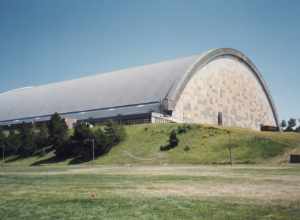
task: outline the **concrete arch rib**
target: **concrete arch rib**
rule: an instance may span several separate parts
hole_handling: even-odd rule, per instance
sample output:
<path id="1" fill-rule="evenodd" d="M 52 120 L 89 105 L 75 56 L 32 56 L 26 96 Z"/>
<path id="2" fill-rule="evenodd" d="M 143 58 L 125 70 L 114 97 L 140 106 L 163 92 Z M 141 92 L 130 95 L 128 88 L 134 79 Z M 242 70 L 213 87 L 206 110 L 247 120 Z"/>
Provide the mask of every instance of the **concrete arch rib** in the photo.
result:
<path id="1" fill-rule="evenodd" d="M 244 63 L 250 68 L 255 77 L 258 81 L 264 91 L 269 103 L 272 110 L 273 116 L 277 126 L 279 127 L 279 119 L 277 111 L 272 97 L 267 86 L 267 85 L 258 69 L 250 59 L 241 52 L 237 50 L 230 48 L 221 48 L 217 49 L 213 49 L 208 51 L 199 57 L 193 65 L 185 72 L 183 76 L 176 84 L 171 90 L 166 97 L 167 103 L 166 109 L 170 110 L 174 110 L 176 104 L 179 99 L 181 94 L 189 81 L 196 72 L 212 61 L 220 57 L 226 56 L 230 56 L 235 58 Z"/>

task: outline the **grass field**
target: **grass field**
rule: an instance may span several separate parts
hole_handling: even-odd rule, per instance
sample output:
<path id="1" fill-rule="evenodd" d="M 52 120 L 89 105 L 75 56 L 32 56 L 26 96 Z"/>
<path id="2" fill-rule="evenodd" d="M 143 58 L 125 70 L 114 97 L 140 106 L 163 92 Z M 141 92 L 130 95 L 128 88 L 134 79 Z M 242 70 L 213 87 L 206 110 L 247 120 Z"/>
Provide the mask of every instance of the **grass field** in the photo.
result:
<path id="1" fill-rule="evenodd" d="M 234 163 L 245 164 L 278 164 L 287 163 L 289 154 L 292 153 L 300 153 L 300 134 L 294 133 L 264 132 L 256 132 L 248 129 L 228 128 L 222 128 L 200 125 L 190 125 L 190 129 L 183 133 L 178 134 L 179 144 L 176 148 L 163 152 L 160 151 L 160 146 L 167 144 L 169 135 L 172 129 L 176 130 L 183 125 L 175 124 L 146 124 L 140 125 L 125 126 L 127 136 L 126 140 L 116 146 L 107 154 L 97 158 L 96 164 L 110 165 L 115 164 L 123 165 L 130 164 L 148 165 L 171 164 L 228 164 L 229 160 L 229 156 L 228 145 L 233 146 L 232 153 Z M 20 159 L 8 158 L 7 165 L 22 165 L 26 166 L 34 164 L 49 164 L 53 163 L 63 165 L 72 164 L 73 157 L 59 162 L 53 159 L 53 151 L 46 155 Z"/>
<path id="2" fill-rule="evenodd" d="M 300 220 L 300 165 L 288 165 L 288 158 L 291 153 L 300 153 L 300 134 L 288 133 L 257 132 L 245 129 L 229 128 L 220 128 L 208 126 L 193 125 L 185 132 L 178 134 L 179 142 L 177 147 L 168 151 L 160 152 L 160 146 L 166 144 L 171 130 L 176 129 L 182 125 L 174 124 L 147 124 L 143 125 L 126 126 L 127 138 L 108 153 L 98 158 L 94 161 L 71 166 L 73 158 L 60 161 L 55 160 L 53 151 L 45 155 L 26 158 L 9 157 L 0 169 L 0 220 L 31 220 L 42 219 L 46 220 L 69 219 L 180 219 L 248 220 L 259 219 L 272 220 Z M 228 145 L 232 146 L 233 166 L 229 166 Z"/>
<path id="3" fill-rule="evenodd" d="M 193 165 L 179 166 L 175 165 L 161 166 L 84 166 L 48 166 L 30 167 L 10 166 L 1 168 L 0 177 L 0 218 L 4 220 L 41 219 L 136 219 L 214 219 L 218 220 L 237 219 L 241 220 L 254 219 L 300 219 L 300 166 L 280 166 L 236 165 L 232 167 L 224 165 L 220 166 L 199 166 Z"/>

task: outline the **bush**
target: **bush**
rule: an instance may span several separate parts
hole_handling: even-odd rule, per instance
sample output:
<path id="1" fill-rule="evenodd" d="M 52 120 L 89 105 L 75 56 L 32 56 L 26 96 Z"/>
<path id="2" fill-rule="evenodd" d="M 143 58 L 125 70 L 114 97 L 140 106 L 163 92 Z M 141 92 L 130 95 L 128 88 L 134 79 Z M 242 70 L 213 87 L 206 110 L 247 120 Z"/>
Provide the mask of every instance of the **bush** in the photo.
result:
<path id="1" fill-rule="evenodd" d="M 179 141 L 179 139 L 177 137 L 176 131 L 174 130 L 172 130 L 169 136 L 168 144 L 166 145 L 160 146 L 160 150 L 162 151 L 166 151 L 174 148 L 178 145 Z"/>
<path id="2" fill-rule="evenodd" d="M 192 126 L 185 124 L 182 125 L 177 127 L 177 133 L 180 134 L 185 133 L 192 128 L 190 127 Z"/>
<path id="3" fill-rule="evenodd" d="M 172 148 L 177 146 L 179 141 L 177 137 L 176 132 L 175 130 L 172 130 L 169 137 L 169 144 Z"/>
<path id="4" fill-rule="evenodd" d="M 107 122 L 105 127 L 104 128 L 104 133 L 106 137 L 106 145 L 110 145 L 111 147 L 119 143 L 125 139 L 126 135 L 126 133 L 124 127 L 121 125 L 117 124 L 110 120 L 110 121 Z"/>
<path id="5" fill-rule="evenodd" d="M 190 150 L 190 147 L 189 146 L 185 146 L 184 149 L 185 153 L 186 152 Z"/>

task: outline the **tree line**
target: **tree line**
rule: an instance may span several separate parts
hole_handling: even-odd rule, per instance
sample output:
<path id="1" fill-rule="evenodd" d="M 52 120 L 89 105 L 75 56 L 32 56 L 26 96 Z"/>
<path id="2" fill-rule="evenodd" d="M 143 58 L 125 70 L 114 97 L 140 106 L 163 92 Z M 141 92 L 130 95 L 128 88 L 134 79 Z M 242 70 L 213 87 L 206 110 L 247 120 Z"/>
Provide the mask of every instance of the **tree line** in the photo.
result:
<path id="1" fill-rule="evenodd" d="M 26 157 L 34 155 L 42 155 L 50 151 L 54 151 L 56 157 L 59 158 L 75 157 L 85 161 L 92 159 L 93 154 L 96 157 L 106 153 L 113 147 L 125 139 L 126 133 L 123 126 L 112 121 L 108 121 L 102 126 L 91 128 L 90 124 L 85 122 L 77 122 L 73 131 L 68 128 L 64 119 L 57 113 L 54 113 L 51 117 L 50 121 L 38 124 L 30 123 L 23 123 L 15 127 L 9 127 L 6 129 L 0 128 L 0 147 L 7 157 L 14 155 L 21 157 Z"/>
<path id="2" fill-rule="evenodd" d="M 283 131 L 290 132 L 300 132 L 300 117 L 297 121 L 297 119 L 293 118 L 290 118 L 288 121 L 284 120 L 282 120 L 280 125 Z M 298 125 L 297 126 L 297 122 L 298 120 Z"/>

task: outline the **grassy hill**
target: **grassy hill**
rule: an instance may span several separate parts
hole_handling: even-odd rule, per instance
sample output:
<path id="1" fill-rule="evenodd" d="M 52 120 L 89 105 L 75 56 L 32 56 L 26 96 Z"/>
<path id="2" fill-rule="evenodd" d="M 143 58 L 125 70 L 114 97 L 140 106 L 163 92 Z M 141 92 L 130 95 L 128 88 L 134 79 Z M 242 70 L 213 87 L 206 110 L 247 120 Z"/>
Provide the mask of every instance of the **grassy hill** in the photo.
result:
<path id="1" fill-rule="evenodd" d="M 292 133 L 264 132 L 258 132 L 246 129 L 230 128 L 223 128 L 201 125 L 189 125 L 185 132 L 184 131 L 178 132 L 179 143 L 177 147 L 168 151 L 160 151 L 160 146 L 167 144 L 170 132 L 174 129 L 179 130 L 184 125 L 176 124 L 145 124 L 137 125 L 125 126 L 127 134 L 126 140 L 113 148 L 109 153 L 98 158 L 94 163 L 99 164 L 227 164 L 229 161 L 229 153 L 228 146 L 232 146 L 232 155 L 234 163 L 258 163 L 275 164 L 286 163 L 291 152 L 296 153 L 300 153 L 300 134 Z M 15 165 L 29 165 L 40 160 L 42 164 L 52 163 L 53 152 L 51 152 L 41 158 L 37 156 L 23 159 L 16 159 L 10 158 L 6 164 Z M 54 161 L 57 164 L 69 164 L 71 159 L 58 162 Z"/>

